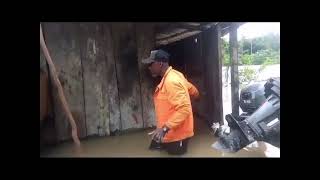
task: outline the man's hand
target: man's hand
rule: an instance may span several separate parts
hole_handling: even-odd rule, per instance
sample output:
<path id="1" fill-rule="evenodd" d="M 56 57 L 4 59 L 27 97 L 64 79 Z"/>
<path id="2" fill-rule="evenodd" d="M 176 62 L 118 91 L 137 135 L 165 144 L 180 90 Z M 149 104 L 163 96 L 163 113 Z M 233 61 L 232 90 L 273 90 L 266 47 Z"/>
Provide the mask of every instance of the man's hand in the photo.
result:
<path id="1" fill-rule="evenodd" d="M 162 128 L 157 128 L 154 132 L 152 136 L 152 139 L 156 141 L 157 143 L 161 143 L 162 141 L 163 136 L 164 138 L 164 133 Z"/>
<path id="2" fill-rule="evenodd" d="M 200 95 L 196 95 L 198 96 L 189 96 L 191 97 L 191 101 L 199 102 L 200 100 Z"/>
<path id="3" fill-rule="evenodd" d="M 158 128 L 153 132 L 152 139 L 158 143 L 161 143 L 163 138 L 164 137 L 166 133 L 164 132 L 163 128 Z"/>

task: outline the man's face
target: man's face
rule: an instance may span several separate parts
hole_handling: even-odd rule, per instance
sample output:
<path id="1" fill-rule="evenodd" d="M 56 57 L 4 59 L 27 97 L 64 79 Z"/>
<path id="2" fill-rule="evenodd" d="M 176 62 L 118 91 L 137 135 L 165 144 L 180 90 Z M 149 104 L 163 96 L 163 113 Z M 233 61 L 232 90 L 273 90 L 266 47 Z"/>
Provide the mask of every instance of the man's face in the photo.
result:
<path id="1" fill-rule="evenodd" d="M 161 63 L 159 62 L 153 62 L 149 64 L 148 65 L 148 69 L 150 70 L 152 77 L 156 77 L 160 75 L 161 71 Z"/>

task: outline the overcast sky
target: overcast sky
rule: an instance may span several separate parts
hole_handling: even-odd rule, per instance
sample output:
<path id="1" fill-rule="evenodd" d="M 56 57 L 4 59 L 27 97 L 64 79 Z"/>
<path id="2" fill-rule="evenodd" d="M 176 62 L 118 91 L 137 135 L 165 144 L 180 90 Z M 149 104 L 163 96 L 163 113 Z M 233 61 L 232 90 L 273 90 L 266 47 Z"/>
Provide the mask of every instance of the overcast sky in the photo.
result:
<path id="1" fill-rule="evenodd" d="M 257 22 L 251 23 L 249 22 L 244 24 L 238 28 L 238 40 L 239 40 L 243 37 L 247 39 L 261 36 L 265 35 L 269 33 L 280 34 L 280 22 Z M 229 34 L 228 34 L 223 37 L 225 39 L 229 39 Z"/>

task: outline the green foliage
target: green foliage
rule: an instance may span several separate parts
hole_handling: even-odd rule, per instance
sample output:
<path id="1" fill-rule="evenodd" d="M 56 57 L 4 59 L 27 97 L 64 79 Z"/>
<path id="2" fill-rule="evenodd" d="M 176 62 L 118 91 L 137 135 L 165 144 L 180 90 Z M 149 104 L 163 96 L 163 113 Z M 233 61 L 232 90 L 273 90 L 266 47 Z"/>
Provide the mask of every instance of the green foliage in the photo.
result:
<path id="1" fill-rule="evenodd" d="M 265 63 L 272 64 L 279 64 L 280 62 L 280 35 L 269 34 L 264 36 L 251 39 L 246 39 L 242 38 L 238 43 L 239 47 L 238 52 L 239 50 L 239 60 L 240 64 L 245 65 L 265 65 Z M 223 39 L 222 40 L 222 51 L 223 65 L 225 66 L 229 66 L 230 64 L 230 55 L 229 42 L 228 42 Z"/>
<path id="2" fill-rule="evenodd" d="M 262 65 L 260 67 L 258 71 L 258 73 L 259 73 L 265 69 L 266 67 L 266 66 L 270 65 L 275 64 L 274 60 L 269 57 L 268 58 L 267 56 L 266 61 L 264 61 Z"/>
<path id="3" fill-rule="evenodd" d="M 260 37 L 249 39 L 241 39 L 239 43 L 239 44 L 243 45 L 240 47 L 243 48 L 243 52 L 251 54 L 251 47 L 252 49 L 252 53 L 255 53 L 261 50 L 272 49 L 270 50 L 276 51 L 280 50 L 280 37 L 277 33 L 277 35 L 273 34 L 267 34 L 267 35 Z"/>
<path id="4" fill-rule="evenodd" d="M 251 65 L 253 62 L 253 56 L 249 54 L 243 54 L 241 57 L 241 61 L 243 65 Z"/>
<path id="5" fill-rule="evenodd" d="M 244 67 L 244 69 L 240 70 L 239 71 L 239 78 L 240 86 L 243 86 L 248 84 L 252 81 L 256 80 L 258 76 L 258 73 L 253 69 L 247 68 L 249 67 Z"/>
<path id="6" fill-rule="evenodd" d="M 229 43 L 223 39 L 222 40 L 222 51 L 223 65 L 226 66 L 230 66 L 230 54 L 229 47 Z"/>
<path id="7" fill-rule="evenodd" d="M 265 50 L 261 50 L 253 54 L 253 59 L 252 64 L 255 65 L 261 65 L 265 62 L 267 61 L 268 64 L 279 64 L 280 62 L 280 51 L 274 51 L 271 49 L 267 49 Z"/>
<path id="8" fill-rule="evenodd" d="M 257 70 L 247 67 L 242 68 L 244 69 L 239 70 L 239 76 L 240 88 L 242 88 L 251 82 L 257 79 L 259 73 L 265 69 L 269 65 L 276 64 L 280 64 L 280 35 L 268 34 L 267 35 L 260 37 L 249 39 L 242 38 L 238 43 L 238 49 L 239 65 L 261 65 L 259 69 Z M 229 43 L 222 38 L 222 50 L 223 66 L 230 66 L 230 54 Z"/>

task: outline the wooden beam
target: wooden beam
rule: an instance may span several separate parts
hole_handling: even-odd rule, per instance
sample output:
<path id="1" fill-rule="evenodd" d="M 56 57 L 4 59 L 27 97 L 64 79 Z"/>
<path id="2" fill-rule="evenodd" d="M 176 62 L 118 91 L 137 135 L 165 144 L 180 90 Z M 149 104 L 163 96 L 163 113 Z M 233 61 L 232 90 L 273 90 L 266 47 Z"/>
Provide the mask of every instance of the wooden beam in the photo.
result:
<path id="1" fill-rule="evenodd" d="M 196 26 L 188 24 L 182 23 L 178 23 L 174 25 L 176 25 L 176 28 L 178 28 L 190 30 L 200 30 L 200 26 Z"/>
<path id="2" fill-rule="evenodd" d="M 161 28 L 161 26 L 157 28 L 156 32 L 157 34 L 161 34 L 168 33 L 176 29 L 185 29 L 191 31 L 202 31 L 207 29 L 211 27 L 212 26 L 214 26 L 219 23 L 217 22 L 213 22 L 209 23 L 199 23 L 199 25 L 192 25 L 189 23 L 178 23 L 164 24 Z"/>
<path id="3" fill-rule="evenodd" d="M 186 33 L 187 32 L 189 32 L 189 30 L 183 30 L 183 31 L 176 33 L 173 34 L 169 36 L 162 38 L 157 38 L 157 41 L 160 41 L 167 40 L 174 37 L 179 36 Z"/>
<path id="4" fill-rule="evenodd" d="M 184 32 L 176 36 L 170 37 L 171 38 L 166 38 L 161 40 L 157 40 L 156 45 L 165 45 L 178 41 L 183 39 L 197 34 L 201 32 L 202 31 L 187 31 L 185 32 Z"/>
<path id="5" fill-rule="evenodd" d="M 221 35 L 222 37 L 227 34 L 228 34 L 231 28 L 231 26 L 234 26 L 238 28 L 240 26 L 244 24 L 245 23 L 220 23 L 221 27 Z"/>
<path id="6" fill-rule="evenodd" d="M 225 124 L 224 123 L 223 116 L 223 106 L 222 85 L 223 87 L 222 80 L 222 60 L 221 41 L 221 29 L 220 25 L 216 25 L 215 28 L 215 40 L 214 38 L 215 46 L 218 48 L 215 48 L 216 58 L 216 60 L 214 64 L 215 66 L 214 76 L 217 77 L 214 79 L 215 89 L 214 103 L 215 105 L 215 117 L 220 124 L 221 125 Z"/>
<path id="7" fill-rule="evenodd" d="M 186 22 L 185 24 L 196 26 L 198 26 L 202 24 L 198 22 L 197 22 Z"/>
<path id="8" fill-rule="evenodd" d="M 222 103 L 223 105 L 222 96 L 222 81 L 221 76 L 222 68 L 221 55 L 220 40 L 221 32 L 219 26 L 215 26 L 210 28 L 202 33 L 203 47 L 203 56 L 205 63 L 205 77 L 207 106 L 207 110 L 208 116 L 207 120 L 211 126 L 215 122 L 223 123 L 223 114 Z"/>
<path id="9" fill-rule="evenodd" d="M 201 31 L 203 31 L 210 28 L 211 27 L 215 26 L 219 23 L 217 22 L 213 22 L 209 23 L 201 23 L 200 28 Z"/>
<path id="10" fill-rule="evenodd" d="M 188 23 L 174 23 L 165 25 L 164 24 L 162 28 L 158 28 L 156 32 L 156 44 L 159 45 L 164 45 L 181 40 L 194 35 L 200 33 L 205 30 L 218 24 L 218 22 L 213 22 L 211 23 L 200 23 L 200 25 L 198 26 L 189 25 Z M 178 30 L 180 29 L 180 31 L 176 33 L 172 33 Z M 171 35 L 165 35 L 166 32 Z"/>
<path id="11" fill-rule="evenodd" d="M 238 26 L 232 24 L 229 39 L 230 45 L 230 49 L 231 69 L 231 85 L 232 105 L 232 114 L 235 116 L 239 116 L 239 86 L 238 67 L 238 47 L 237 34 L 237 30 Z"/>
<path id="12" fill-rule="evenodd" d="M 199 31 L 203 31 L 209 28 L 218 24 L 218 22 L 212 22 L 208 23 L 202 23 L 198 25 L 200 26 L 195 26 L 187 24 L 186 23 L 180 24 L 179 28 L 187 29 L 190 30 Z"/>
<path id="13" fill-rule="evenodd" d="M 194 30 L 200 30 L 199 27 L 201 26 L 196 26 L 184 23 L 172 23 L 164 24 L 163 22 L 163 24 L 156 28 L 155 32 L 157 33 L 155 34 L 162 34 L 169 33 L 175 29 L 179 29 Z"/>

